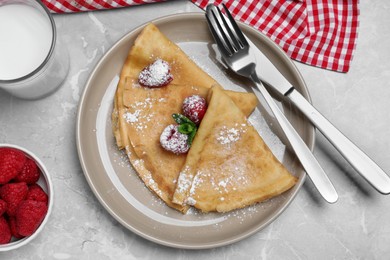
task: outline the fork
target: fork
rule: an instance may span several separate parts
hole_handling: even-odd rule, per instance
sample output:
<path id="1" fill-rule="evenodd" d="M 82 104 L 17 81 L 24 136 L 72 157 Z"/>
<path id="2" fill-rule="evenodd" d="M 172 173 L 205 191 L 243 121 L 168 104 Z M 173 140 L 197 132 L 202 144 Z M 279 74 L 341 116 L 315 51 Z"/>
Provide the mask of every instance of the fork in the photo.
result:
<path id="1" fill-rule="evenodd" d="M 306 172 L 321 195 L 327 202 L 332 203 L 337 202 L 338 195 L 333 185 L 324 171 L 312 153 L 279 108 L 260 80 L 256 72 L 256 61 L 254 57 L 249 54 L 249 45 L 245 37 L 225 5 L 223 5 L 227 17 L 225 17 L 219 9 L 211 3 L 206 9 L 206 17 L 211 32 L 217 44 L 223 60 L 230 69 L 239 75 L 250 79 L 254 82 L 257 88 L 253 89 L 255 95 L 261 100 L 265 100 L 285 134 L 291 146 Z"/>

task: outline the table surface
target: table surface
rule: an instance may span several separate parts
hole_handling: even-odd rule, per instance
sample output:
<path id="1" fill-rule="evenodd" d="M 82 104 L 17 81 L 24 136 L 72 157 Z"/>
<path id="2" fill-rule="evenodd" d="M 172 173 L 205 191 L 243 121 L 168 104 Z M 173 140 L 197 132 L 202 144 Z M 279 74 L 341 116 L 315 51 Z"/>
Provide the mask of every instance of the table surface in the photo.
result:
<path id="1" fill-rule="evenodd" d="M 14 98 L 4 92 L 0 92 L 0 143 L 11 143 L 23 146 L 35 152 L 44 162 L 51 173 L 55 191 L 55 202 L 51 218 L 41 234 L 29 244 L 15 251 L 0 253 L 0 259 L 196 259 L 200 258 L 225 259 L 388 259 L 390 251 L 390 197 L 380 194 L 358 175 L 318 131 L 314 153 L 334 184 L 339 194 L 339 201 L 335 204 L 328 204 L 322 200 L 308 179 L 286 211 L 271 224 L 261 231 L 239 242 L 219 248 L 195 251 L 170 248 L 147 241 L 123 227 L 101 205 L 92 192 L 83 174 L 77 154 L 75 132 L 78 103 L 87 79 L 95 65 L 111 46 L 125 34 L 143 23 L 165 15 L 187 12 L 202 12 L 199 8 L 187 1 L 168 1 L 170 2 L 111 10 L 85 13 L 54 15 L 60 39 L 66 43 L 70 54 L 70 71 L 65 83 L 59 90 L 50 96 L 36 101 L 27 101 Z M 360 23 L 358 43 L 350 71 L 345 74 L 328 71 L 295 62 L 309 89 L 314 105 L 345 134 L 380 165 L 384 170 L 390 173 L 389 147 L 390 143 L 390 115 L 388 109 L 390 93 L 390 5 L 387 1 L 375 0 L 360 2 Z"/>

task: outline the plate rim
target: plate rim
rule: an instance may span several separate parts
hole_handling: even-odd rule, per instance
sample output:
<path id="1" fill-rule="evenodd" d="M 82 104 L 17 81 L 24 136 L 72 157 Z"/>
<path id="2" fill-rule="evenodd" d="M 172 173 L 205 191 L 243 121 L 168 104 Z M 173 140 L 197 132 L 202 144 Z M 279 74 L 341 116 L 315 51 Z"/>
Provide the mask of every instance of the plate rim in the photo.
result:
<path id="1" fill-rule="evenodd" d="M 86 96 L 97 71 L 102 64 L 118 46 L 127 38 L 142 30 L 148 23 L 153 23 L 158 27 L 159 24 L 169 22 L 173 20 L 189 19 L 191 18 L 198 19 L 205 16 L 203 12 L 188 12 L 168 15 L 148 21 L 134 28 L 127 32 L 115 42 L 99 60 L 90 73 L 86 82 L 85 82 L 83 91 L 79 101 L 77 112 L 76 129 L 76 142 L 78 158 L 84 175 L 91 190 L 100 203 L 111 216 L 129 230 L 143 238 L 158 244 L 174 248 L 187 249 L 206 249 L 224 246 L 235 243 L 252 235 L 258 232 L 267 226 L 283 213 L 286 209 L 296 197 L 304 182 L 306 177 L 305 171 L 303 171 L 302 178 L 296 185 L 294 194 L 285 201 L 283 206 L 279 208 L 276 212 L 267 222 L 232 239 L 221 240 L 212 244 L 194 245 L 187 243 L 174 243 L 165 241 L 154 237 L 139 230 L 128 223 L 124 220 L 108 205 L 95 186 L 92 180 L 86 165 L 83 154 L 81 140 L 81 116 L 86 101 Z M 303 84 L 302 95 L 311 103 L 311 97 L 305 82 L 301 74 L 296 66 L 293 62 L 287 55 L 282 48 L 264 34 L 241 22 L 237 22 L 241 25 L 272 45 L 283 58 L 293 69 L 295 74 Z M 312 152 L 315 145 L 315 128 L 311 125 L 308 134 L 307 145 Z"/>

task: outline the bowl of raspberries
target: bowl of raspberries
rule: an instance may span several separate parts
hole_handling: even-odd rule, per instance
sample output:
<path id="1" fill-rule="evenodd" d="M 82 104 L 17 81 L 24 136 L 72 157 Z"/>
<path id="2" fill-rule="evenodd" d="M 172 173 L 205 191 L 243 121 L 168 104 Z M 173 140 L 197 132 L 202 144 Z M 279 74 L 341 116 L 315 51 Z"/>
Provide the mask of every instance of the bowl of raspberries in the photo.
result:
<path id="1" fill-rule="evenodd" d="M 28 243 L 40 233 L 48 219 L 52 208 L 53 200 L 53 195 L 51 179 L 47 170 L 41 161 L 31 152 L 23 148 L 16 145 L 6 144 L 0 144 L 0 251 L 6 251 L 18 248 Z"/>

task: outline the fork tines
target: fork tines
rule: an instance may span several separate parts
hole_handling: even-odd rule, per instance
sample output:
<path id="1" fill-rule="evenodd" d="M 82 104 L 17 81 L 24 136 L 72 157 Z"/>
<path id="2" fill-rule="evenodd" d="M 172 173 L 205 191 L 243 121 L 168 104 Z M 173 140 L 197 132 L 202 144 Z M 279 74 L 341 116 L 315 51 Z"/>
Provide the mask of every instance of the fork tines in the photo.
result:
<path id="1" fill-rule="evenodd" d="M 212 4 L 209 4 L 206 9 L 206 17 L 208 21 L 209 26 L 214 38 L 224 55 L 229 56 L 242 49 L 246 47 L 248 44 L 245 38 L 231 14 L 225 5 L 223 3 L 223 7 L 227 17 L 224 16 L 219 8 Z M 220 25 L 224 24 L 224 26 Z"/>

